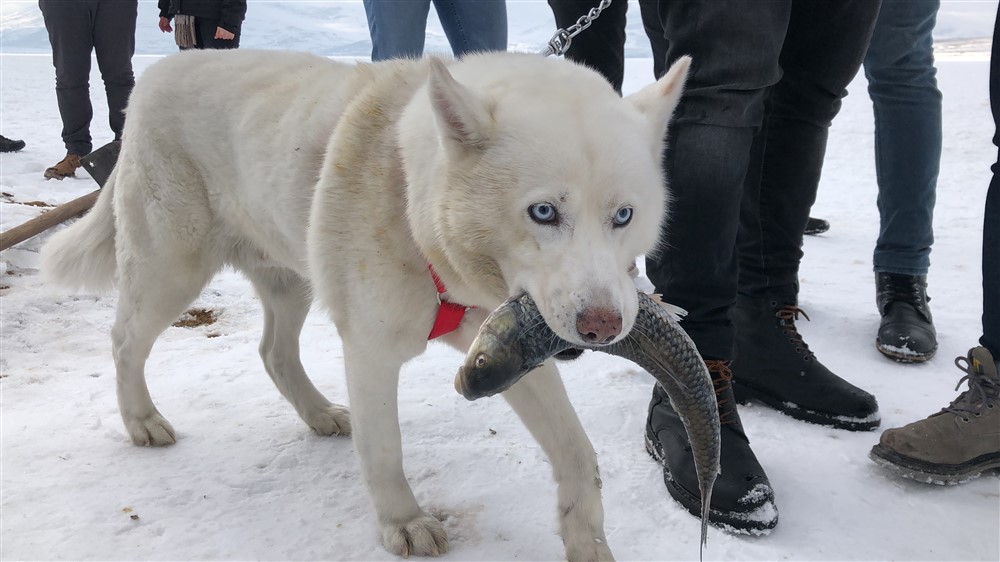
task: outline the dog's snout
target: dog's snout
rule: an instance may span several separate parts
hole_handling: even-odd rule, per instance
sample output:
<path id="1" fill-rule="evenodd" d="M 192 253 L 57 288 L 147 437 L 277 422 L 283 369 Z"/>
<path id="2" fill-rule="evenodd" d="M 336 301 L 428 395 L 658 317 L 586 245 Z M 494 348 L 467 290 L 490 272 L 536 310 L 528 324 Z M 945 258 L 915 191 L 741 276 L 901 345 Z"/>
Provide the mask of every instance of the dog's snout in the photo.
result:
<path id="1" fill-rule="evenodd" d="M 577 315 L 577 332 L 584 342 L 598 344 L 607 344 L 620 334 L 622 329 L 622 317 L 620 312 L 606 308 L 592 308 L 585 310 Z"/>

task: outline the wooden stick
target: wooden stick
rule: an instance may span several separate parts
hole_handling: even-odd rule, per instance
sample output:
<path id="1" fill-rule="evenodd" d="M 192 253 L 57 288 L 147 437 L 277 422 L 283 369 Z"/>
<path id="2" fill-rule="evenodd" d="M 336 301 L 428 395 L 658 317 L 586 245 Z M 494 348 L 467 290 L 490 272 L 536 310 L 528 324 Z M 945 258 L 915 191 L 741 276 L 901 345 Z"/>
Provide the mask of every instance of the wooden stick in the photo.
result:
<path id="1" fill-rule="evenodd" d="M 99 189 L 90 193 L 58 206 L 20 225 L 0 233 L 0 251 L 4 250 L 19 243 L 29 239 L 40 233 L 69 219 L 82 214 L 93 206 L 100 192 Z"/>

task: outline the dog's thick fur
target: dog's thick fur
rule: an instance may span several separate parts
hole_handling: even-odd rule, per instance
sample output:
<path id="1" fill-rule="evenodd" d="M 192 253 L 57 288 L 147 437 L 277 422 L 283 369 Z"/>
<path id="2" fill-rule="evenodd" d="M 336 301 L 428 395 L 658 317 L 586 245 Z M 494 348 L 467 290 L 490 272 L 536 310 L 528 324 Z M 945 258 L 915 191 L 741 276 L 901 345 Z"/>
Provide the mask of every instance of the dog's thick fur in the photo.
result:
<path id="1" fill-rule="evenodd" d="M 90 214 L 52 238 L 43 251 L 43 273 L 52 281 L 93 290 L 119 287 L 119 301 L 112 337 L 120 412 L 132 441 L 143 446 L 173 444 L 176 433 L 153 404 L 144 381 L 144 365 L 155 339 L 196 297 L 213 275 L 229 264 L 251 279 L 265 310 L 260 352 L 267 372 L 307 425 L 325 435 L 352 433 L 387 549 L 401 555 L 435 555 L 448 550 L 443 526 L 419 507 L 403 474 L 395 388 L 401 364 L 423 352 L 439 303 L 428 264 L 441 276 L 451 301 L 478 307 L 444 340 L 465 352 L 486 314 L 510 296 L 528 291 L 557 335 L 576 344 L 616 338 L 629 331 L 637 312 L 636 292 L 626 270 L 635 256 L 655 250 L 666 202 L 660 163 L 664 130 L 681 93 L 689 61 L 682 58 L 665 77 L 623 101 L 598 74 L 569 62 L 523 54 L 478 54 L 457 62 L 430 59 L 347 65 L 307 54 L 244 50 L 185 52 L 156 63 L 145 72 L 132 93 L 119 163 Z M 560 528 L 569 560 L 608 559 L 596 457 L 553 366 L 548 363 L 503 394 L 549 455 L 558 486 Z M 328 308 L 343 341 L 351 412 L 326 400 L 309 381 L 299 360 L 298 335 L 314 294 Z"/>

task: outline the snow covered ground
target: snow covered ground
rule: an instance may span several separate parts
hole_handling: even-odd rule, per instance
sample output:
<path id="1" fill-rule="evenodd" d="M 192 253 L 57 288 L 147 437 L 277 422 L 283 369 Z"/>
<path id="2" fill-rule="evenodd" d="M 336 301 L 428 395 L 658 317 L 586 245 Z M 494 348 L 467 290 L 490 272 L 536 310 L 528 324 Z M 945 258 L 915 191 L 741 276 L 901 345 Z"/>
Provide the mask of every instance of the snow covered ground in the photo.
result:
<path id="1" fill-rule="evenodd" d="M 36 267 L 43 234 L 0 255 L 0 559 L 209 560 L 394 560 L 381 546 L 350 439 L 317 437 L 308 430 L 269 382 L 255 351 L 261 326 L 259 307 L 247 281 L 229 272 L 212 282 L 195 306 L 215 311 L 213 325 L 168 328 L 154 349 L 146 368 L 153 398 L 180 434 L 177 446 L 145 450 L 129 445 L 117 412 L 109 338 L 115 295 L 69 295 L 41 283 Z M 939 355 L 926 364 L 904 366 L 884 359 L 872 346 L 878 319 L 869 257 L 877 231 L 871 113 L 863 78 L 856 80 L 832 131 L 826 168 L 814 214 L 832 221 L 829 233 L 806 239 L 801 302 L 813 321 L 799 323 L 805 339 L 831 369 L 878 396 L 885 428 L 929 415 L 952 400 L 959 375 L 951 360 L 974 344 L 980 332 L 980 257 L 983 202 L 995 153 L 987 95 L 988 41 L 969 41 L 964 48 L 942 52 L 939 77 L 944 96 L 945 137 L 929 292 L 941 341 Z M 775 487 L 782 522 L 768 538 L 743 538 L 710 529 L 707 560 L 1000 560 L 1000 479 L 990 475 L 957 487 L 932 487 L 898 479 L 868 461 L 866 454 L 880 433 L 851 433 L 797 422 L 758 404 L 740 410 L 754 448 Z M 452 543 L 447 560 L 556 560 L 564 554 L 557 530 L 554 487 L 544 454 L 500 398 L 468 402 L 454 392 L 451 380 L 463 356 L 435 343 L 404 368 L 399 394 L 406 471 L 420 503 L 444 521 Z M 608 540 L 621 560 L 686 560 L 698 557 L 698 521 L 666 495 L 659 466 L 643 451 L 642 435 L 652 378 L 625 360 L 590 352 L 562 369 L 574 404 L 598 452 L 603 476 Z M 40 173 L 64 154 L 44 34 L 29 41 L 37 5 L 3 0 L 0 14 L 0 133 L 28 141 L 24 152 L 0 155 L 0 231 L 18 225 L 43 210 L 27 203 L 60 204 L 97 188 L 88 177 L 46 183 Z M 245 46 L 289 46 L 331 54 L 327 49 L 365 43 L 338 54 L 363 58 L 368 48 L 360 4 L 350 3 L 252 2 L 247 29 Z M 302 339 L 303 361 L 320 390 L 336 401 L 346 402 L 342 353 L 336 332 L 318 307 L 308 318 Z M 511 2 L 511 45 L 534 51 L 552 32 L 544 2 Z M 988 34 L 996 3 L 944 3 L 941 13 L 965 13 L 975 26 L 956 19 L 947 38 L 975 38 Z M 151 26 L 139 32 L 138 73 L 173 46 Z M 631 92 L 647 82 L 652 69 L 634 32 L 625 88 Z M 96 144 L 110 140 L 103 91 L 94 87 Z M 320 36 L 315 19 L 321 7 L 332 11 Z M 255 45 L 254 35 L 273 38 L 274 44 Z M 140 18 L 156 13 L 143 1 Z"/>

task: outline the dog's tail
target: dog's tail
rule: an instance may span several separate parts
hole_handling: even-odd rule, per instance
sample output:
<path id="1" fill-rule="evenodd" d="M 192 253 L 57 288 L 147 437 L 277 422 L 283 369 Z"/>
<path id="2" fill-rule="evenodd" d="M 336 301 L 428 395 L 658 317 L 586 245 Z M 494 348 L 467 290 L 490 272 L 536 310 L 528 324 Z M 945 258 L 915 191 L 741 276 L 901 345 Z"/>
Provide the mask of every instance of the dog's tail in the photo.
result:
<path id="1" fill-rule="evenodd" d="M 112 206 L 116 172 L 115 168 L 102 189 L 92 209 L 83 217 L 70 226 L 55 234 L 43 246 L 41 252 L 41 273 L 46 282 L 71 289 L 100 292 L 113 288 L 116 268 L 115 233 L 115 220 Z"/>

